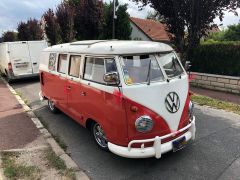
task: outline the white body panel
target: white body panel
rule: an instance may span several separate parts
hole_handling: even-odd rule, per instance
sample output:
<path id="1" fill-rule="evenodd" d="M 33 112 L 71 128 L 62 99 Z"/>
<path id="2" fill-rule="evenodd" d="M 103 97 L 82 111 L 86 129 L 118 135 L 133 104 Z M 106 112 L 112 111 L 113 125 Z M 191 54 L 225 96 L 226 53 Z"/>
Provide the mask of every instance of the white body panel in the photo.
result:
<path id="1" fill-rule="evenodd" d="M 170 80 L 170 82 L 162 81 L 164 82 L 159 82 L 151 83 L 150 85 L 144 84 L 135 85 L 131 86 L 124 85 L 123 90 L 123 94 L 128 98 L 150 109 L 159 115 L 165 120 L 169 127 L 172 132 L 173 132 L 177 131 L 181 117 L 187 97 L 188 93 L 188 77 L 186 74 L 181 77 L 181 79 L 177 78 Z M 170 92 L 175 92 L 178 94 L 180 101 L 180 106 L 179 110 L 175 113 L 170 113 L 165 107 L 165 100 L 167 96 Z M 143 97 L 144 94 L 144 99 Z"/>
<path id="2" fill-rule="evenodd" d="M 29 76 L 33 76 L 38 74 L 39 68 L 40 55 L 42 50 L 47 47 L 47 42 L 45 41 L 26 41 L 22 42 L 8 42 L 0 44 L 0 66 L 1 72 L 6 74 L 7 75 L 9 69 L 8 68 L 8 63 L 12 63 L 12 75 L 10 78 L 14 79 L 17 78 Z"/>

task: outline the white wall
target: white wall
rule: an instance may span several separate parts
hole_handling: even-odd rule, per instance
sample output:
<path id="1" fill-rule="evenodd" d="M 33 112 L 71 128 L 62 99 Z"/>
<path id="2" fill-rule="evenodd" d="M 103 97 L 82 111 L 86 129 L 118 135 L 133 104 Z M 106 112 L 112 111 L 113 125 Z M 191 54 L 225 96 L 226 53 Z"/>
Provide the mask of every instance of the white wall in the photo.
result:
<path id="1" fill-rule="evenodd" d="M 130 22 L 131 28 L 132 28 L 131 39 L 134 40 L 140 40 L 147 41 L 151 41 L 151 39 L 146 36 L 133 22 Z"/>

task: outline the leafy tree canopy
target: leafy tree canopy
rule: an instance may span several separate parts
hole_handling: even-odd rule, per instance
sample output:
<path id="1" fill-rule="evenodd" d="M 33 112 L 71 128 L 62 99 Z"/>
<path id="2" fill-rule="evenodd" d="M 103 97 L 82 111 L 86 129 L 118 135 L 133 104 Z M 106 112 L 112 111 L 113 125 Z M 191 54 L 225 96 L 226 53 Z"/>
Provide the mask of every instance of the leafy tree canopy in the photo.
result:
<path id="1" fill-rule="evenodd" d="M 21 22 L 19 23 L 17 28 L 18 32 L 18 39 L 22 41 L 39 40 L 41 40 L 43 38 L 43 34 L 42 29 L 41 30 L 40 23 L 35 19 L 31 19 L 31 18 L 25 23 L 26 22 Z"/>
<path id="2" fill-rule="evenodd" d="M 10 42 L 17 41 L 18 40 L 17 36 L 17 32 L 11 31 L 6 31 L 8 32 L 4 32 L 2 36 L 2 41 L 5 42 Z"/>
<path id="3" fill-rule="evenodd" d="M 240 24 L 236 24 L 238 25 L 234 25 L 228 26 L 228 28 L 222 31 L 214 33 L 212 33 L 208 36 L 206 40 L 209 41 L 240 41 Z"/>
<path id="4" fill-rule="evenodd" d="M 74 22 L 74 17 L 75 11 L 74 13 L 74 8 L 72 8 L 68 3 L 64 2 L 63 2 L 59 5 L 58 6 L 56 12 L 57 21 L 60 27 L 61 31 L 61 37 L 63 42 L 65 43 L 73 41 L 75 37 Z"/>
<path id="5" fill-rule="evenodd" d="M 74 24 L 74 28 L 76 31 L 76 39 L 80 40 L 97 39 L 102 29 L 103 19 L 103 5 L 102 1 L 90 0 L 65 0 L 65 3 L 68 3 L 71 7 L 75 9 Z"/>
<path id="6" fill-rule="evenodd" d="M 127 12 L 127 4 L 123 4 L 125 5 L 119 5 L 116 12 L 117 19 L 115 19 L 115 38 L 121 40 L 126 40 L 130 39 L 130 34 L 131 36 L 132 29 L 130 25 L 129 15 Z M 112 35 L 113 17 L 113 4 L 111 1 L 110 4 L 105 3 L 104 6 L 104 21 L 102 35 L 101 33 L 100 39 L 112 39 Z"/>
<path id="7" fill-rule="evenodd" d="M 60 29 L 60 27 L 57 21 L 57 19 L 52 9 L 47 9 L 49 10 L 45 12 L 43 16 L 44 18 L 43 27 L 44 25 L 46 35 L 50 44 L 53 45 L 57 44 L 61 42 Z"/>
<path id="8" fill-rule="evenodd" d="M 222 21 L 224 15 L 224 11 L 233 11 L 237 16 L 236 10 L 240 5 L 239 0 L 132 0 L 138 2 L 142 2 L 144 6 L 148 4 L 156 10 L 159 14 L 161 16 L 162 22 L 166 24 L 169 32 L 174 35 L 173 40 L 180 51 L 183 52 L 187 50 L 186 46 L 187 44 L 188 50 L 193 48 L 200 43 L 200 39 L 206 32 L 209 29 L 213 26 L 213 21 L 217 16 Z"/>

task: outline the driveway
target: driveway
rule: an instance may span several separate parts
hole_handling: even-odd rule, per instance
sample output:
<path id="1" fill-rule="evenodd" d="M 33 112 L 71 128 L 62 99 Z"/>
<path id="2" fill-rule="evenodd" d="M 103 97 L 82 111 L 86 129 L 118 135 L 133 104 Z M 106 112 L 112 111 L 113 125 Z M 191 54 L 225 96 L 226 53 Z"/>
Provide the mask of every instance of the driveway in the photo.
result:
<path id="1" fill-rule="evenodd" d="M 205 107 L 196 106 L 195 111 L 197 131 L 196 140 L 181 151 L 174 153 L 171 152 L 163 155 L 161 159 L 149 158 L 151 159 L 128 159 L 117 156 L 109 152 L 101 151 L 94 142 L 89 131 L 79 125 L 69 117 L 62 113 L 56 115 L 51 113 L 48 109 L 46 103 L 40 103 L 38 95 L 40 87 L 38 80 L 26 80 L 17 82 L 12 85 L 15 90 L 22 93 L 22 96 L 28 100 L 28 104 L 33 108 L 35 113 L 39 116 L 42 121 L 48 124 L 49 129 L 53 134 L 61 137 L 68 147 L 67 151 L 78 165 L 85 170 L 91 179 L 97 180 L 101 179 L 105 180 L 112 179 L 174 179 L 236 179 L 240 177 L 240 147 L 240 116 L 230 113 Z"/>

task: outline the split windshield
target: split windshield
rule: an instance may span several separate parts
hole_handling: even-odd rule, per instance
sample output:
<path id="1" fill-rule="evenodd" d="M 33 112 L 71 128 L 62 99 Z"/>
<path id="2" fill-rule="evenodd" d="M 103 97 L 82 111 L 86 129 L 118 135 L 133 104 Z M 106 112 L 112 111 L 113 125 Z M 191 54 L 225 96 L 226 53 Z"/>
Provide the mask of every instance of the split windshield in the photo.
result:
<path id="1" fill-rule="evenodd" d="M 159 62 L 168 77 L 169 78 L 173 78 L 182 74 L 184 71 L 181 66 L 176 56 L 173 52 L 169 52 L 171 53 L 159 54 L 156 56 L 147 54 L 147 55 L 125 56 L 124 55 L 121 59 L 121 63 L 123 71 L 125 83 L 129 85 L 133 84 L 146 83 L 150 84 L 152 82 L 158 81 L 162 81 L 164 80 L 164 76 L 159 65 Z"/>
<path id="2" fill-rule="evenodd" d="M 126 84 L 129 84 L 144 83 L 156 81 L 160 81 L 164 79 L 164 77 L 162 73 L 158 63 L 154 55 L 141 55 L 139 56 L 123 56 L 121 64 L 123 69 L 124 77 Z"/>
<path id="3" fill-rule="evenodd" d="M 159 61 L 163 67 L 165 71 L 167 76 L 169 77 L 167 78 L 171 78 L 181 75 L 184 71 L 180 64 L 180 63 L 177 58 L 175 54 L 172 52 L 170 53 L 162 54 L 158 54 L 159 58 Z"/>

